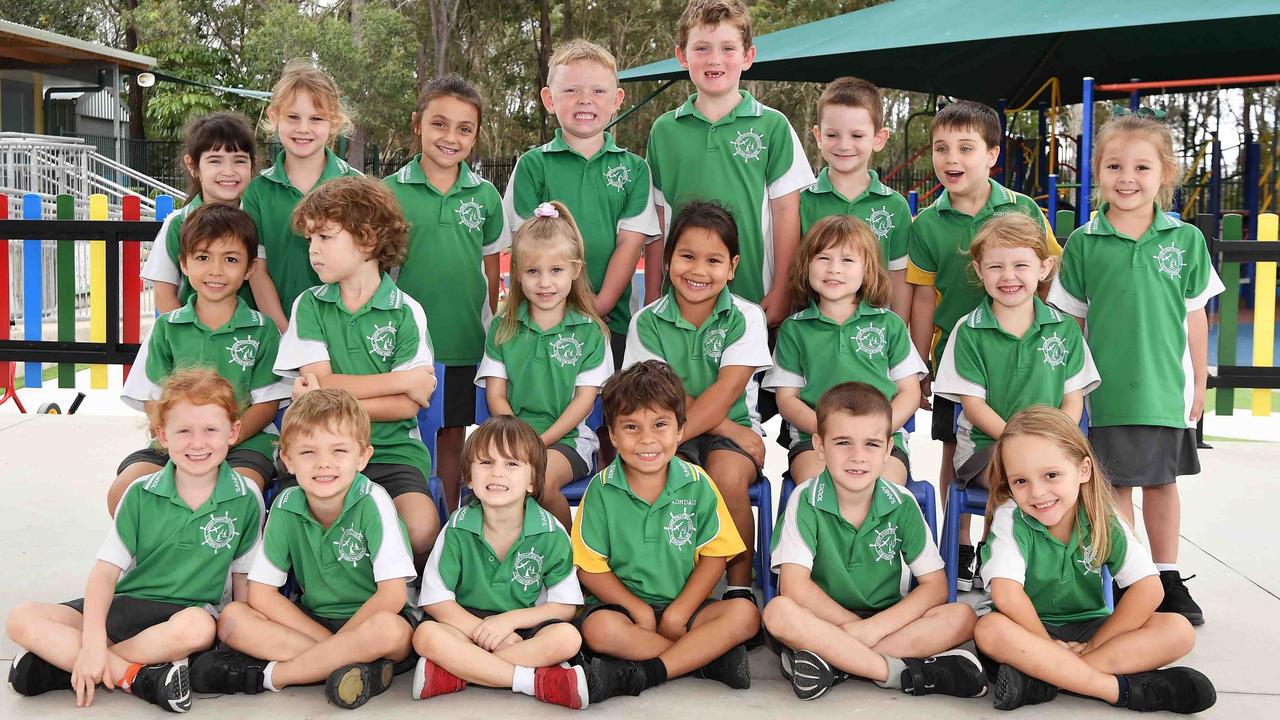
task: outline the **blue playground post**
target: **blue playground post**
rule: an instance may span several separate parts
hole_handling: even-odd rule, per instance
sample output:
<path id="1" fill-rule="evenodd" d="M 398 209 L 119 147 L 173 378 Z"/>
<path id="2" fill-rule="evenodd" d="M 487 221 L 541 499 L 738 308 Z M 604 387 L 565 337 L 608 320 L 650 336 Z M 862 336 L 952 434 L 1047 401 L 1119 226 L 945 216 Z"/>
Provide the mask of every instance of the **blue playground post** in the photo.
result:
<path id="1" fill-rule="evenodd" d="M 1049 148 L 1049 137 L 1047 119 L 1047 104 L 1044 100 L 1038 103 L 1039 138 L 1037 144 L 1037 162 L 1038 170 L 1036 180 L 1036 184 L 1039 189 L 1047 188 L 1049 175 L 1054 169 L 1049 167 L 1049 159 L 1051 155 Z"/>
<path id="2" fill-rule="evenodd" d="M 1052 219 L 1056 218 L 1058 207 L 1057 184 L 1057 173 L 1049 173 L 1047 180 L 1048 204 L 1047 202 L 1048 217 Z"/>
<path id="3" fill-rule="evenodd" d="M 1140 107 L 1141 94 L 1140 90 L 1135 89 L 1131 91 L 1129 101 L 1129 109 L 1135 113 Z M 1139 80 L 1133 77 L 1132 81 L 1136 82 Z"/>
<path id="4" fill-rule="evenodd" d="M 919 193 L 915 190 L 909 191 L 907 199 L 912 217 L 914 217 L 918 214 L 919 198 Z"/>
<path id="5" fill-rule="evenodd" d="M 23 298 L 24 340 L 37 341 L 42 340 L 42 321 L 43 309 L 42 280 L 43 276 L 42 259 L 42 240 L 25 239 L 23 243 Z M 22 216 L 23 220 L 41 220 L 41 197 L 35 193 L 25 193 L 23 197 Z M 24 385 L 29 388 L 42 388 L 42 364 L 38 362 L 25 362 L 24 367 Z"/>
<path id="6" fill-rule="evenodd" d="M 155 220 L 162 223 L 174 209 L 174 198 L 166 193 L 155 197 Z"/>
<path id="7" fill-rule="evenodd" d="M 1078 162 L 1080 186 L 1078 190 L 1076 221 L 1080 227 L 1090 221 L 1090 193 L 1092 182 L 1091 158 L 1093 139 L 1093 116 L 1094 78 L 1086 76 L 1083 80 L 1082 109 L 1082 130 Z"/>

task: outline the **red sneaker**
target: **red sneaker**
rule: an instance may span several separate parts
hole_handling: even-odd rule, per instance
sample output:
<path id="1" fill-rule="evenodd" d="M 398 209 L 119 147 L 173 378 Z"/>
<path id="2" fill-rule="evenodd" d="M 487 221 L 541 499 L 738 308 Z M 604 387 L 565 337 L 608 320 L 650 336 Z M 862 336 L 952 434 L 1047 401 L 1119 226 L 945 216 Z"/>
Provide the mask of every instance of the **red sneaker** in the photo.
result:
<path id="1" fill-rule="evenodd" d="M 556 666 L 536 668 L 534 679 L 535 697 L 541 701 L 574 709 L 585 709 L 589 705 L 587 681 L 583 670 L 579 665 L 567 668 Z"/>
<path id="2" fill-rule="evenodd" d="M 411 699 L 421 700 L 444 694 L 462 691 L 466 686 L 466 682 L 426 658 L 419 658 L 414 674 Z"/>

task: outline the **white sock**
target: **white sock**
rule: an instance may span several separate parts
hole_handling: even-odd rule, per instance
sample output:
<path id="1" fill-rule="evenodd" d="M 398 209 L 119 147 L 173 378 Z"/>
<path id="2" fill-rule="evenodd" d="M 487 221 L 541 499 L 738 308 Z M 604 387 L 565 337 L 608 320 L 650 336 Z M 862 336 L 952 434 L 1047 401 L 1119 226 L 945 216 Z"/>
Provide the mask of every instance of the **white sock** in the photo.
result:
<path id="1" fill-rule="evenodd" d="M 749 586 L 745 586 L 727 585 L 726 587 L 725 594 L 735 590 L 740 591 L 744 591 L 753 592 L 753 589 Z"/>
<path id="2" fill-rule="evenodd" d="M 875 684 L 883 688 L 894 689 L 903 689 L 901 674 L 907 669 L 905 664 L 901 659 L 886 655 L 882 655 L 885 661 L 888 669 L 887 677 L 885 681 L 875 681 Z"/>
<path id="3" fill-rule="evenodd" d="M 272 677 L 273 671 L 277 663 L 275 660 L 266 665 L 263 671 L 263 682 L 264 688 L 273 692 L 279 692 L 279 689 L 275 687 L 272 681 Z"/>
<path id="4" fill-rule="evenodd" d="M 1175 572 L 1179 569 L 1176 563 L 1155 563 L 1156 569 L 1160 572 L 1171 571 Z"/>
<path id="5" fill-rule="evenodd" d="M 525 694 L 530 696 L 534 696 L 534 677 L 535 673 L 534 668 L 522 666 L 515 666 L 513 677 L 512 691 Z"/>

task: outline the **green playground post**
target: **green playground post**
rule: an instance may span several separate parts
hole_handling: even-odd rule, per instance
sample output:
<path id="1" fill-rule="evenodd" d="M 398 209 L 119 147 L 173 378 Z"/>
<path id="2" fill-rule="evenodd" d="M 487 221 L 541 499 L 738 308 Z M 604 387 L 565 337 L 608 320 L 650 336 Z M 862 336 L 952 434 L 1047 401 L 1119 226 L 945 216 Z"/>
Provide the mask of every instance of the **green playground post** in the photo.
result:
<path id="1" fill-rule="evenodd" d="M 1226 290 L 1221 297 L 1219 304 L 1219 327 L 1217 360 L 1219 366 L 1235 366 L 1237 358 L 1238 319 L 1241 271 L 1240 262 L 1222 262 L 1220 268 L 1220 276 Z M 1238 214 L 1227 214 L 1222 217 L 1221 230 L 1221 240 L 1226 241 L 1242 241 L 1243 217 Z M 1218 415 L 1234 415 L 1234 388 L 1219 388 L 1216 396 L 1215 411 Z"/>
<path id="2" fill-rule="evenodd" d="M 1059 210 L 1054 219 L 1054 234 L 1060 245 L 1065 245 L 1066 240 L 1075 228 L 1075 212 L 1071 210 Z"/>
<path id="3" fill-rule="evenodd" d="M 75 254 L 74 242 L 58 242 L 56 249 L 56 275 L 57 337 L 60 342 L 73 342 L 75 338 Z M 56 219 L 61 220 L 75 220 L 74 196 L 63 194 L 56 197 Z M 57 363 L 58 388 L 75 388 L 75 363 Z"/>

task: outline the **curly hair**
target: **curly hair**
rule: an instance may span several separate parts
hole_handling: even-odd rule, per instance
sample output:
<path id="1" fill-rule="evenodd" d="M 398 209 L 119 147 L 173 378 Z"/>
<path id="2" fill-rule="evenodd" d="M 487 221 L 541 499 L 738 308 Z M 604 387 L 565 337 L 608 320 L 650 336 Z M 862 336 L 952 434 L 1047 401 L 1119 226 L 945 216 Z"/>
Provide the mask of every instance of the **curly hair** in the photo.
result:
<path id="1" fill-rule="evenodd" d="M 371 259 L 376 261 L 382 273 L 402 263 L 407 251 L 409 226 L 395 196 L 382 182 L 360 175 L 353 175 L 335 179 L 318 186 L 305 196 L 294 210 L 291 221 L 293 231 L 304 236 L 326 223 L 333 223 L 352 234 L 358 247 L 368 252 Z"/>

